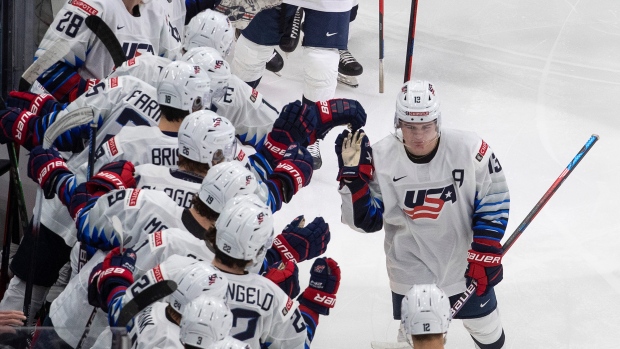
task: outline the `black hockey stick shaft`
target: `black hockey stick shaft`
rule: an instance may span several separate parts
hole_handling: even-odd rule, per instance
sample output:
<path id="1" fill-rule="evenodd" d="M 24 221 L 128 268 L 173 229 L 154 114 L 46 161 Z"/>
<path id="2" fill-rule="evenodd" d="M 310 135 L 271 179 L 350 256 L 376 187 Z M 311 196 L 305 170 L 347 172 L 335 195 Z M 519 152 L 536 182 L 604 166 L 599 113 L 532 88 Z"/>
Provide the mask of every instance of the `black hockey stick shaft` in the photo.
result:
<path id="1" fill-rule="evenodd" d="M 416 24 L 418 4 L 418 0 L 412 0 L 410 15 L 409 32 L 408 37 L 408 41 L 406 55 L 406 63 L 404 77 L 404 82 L 411 80 L 414 43 Z"/>
<path id="2" fill-rule="evenodd" d="M 117 321 L 118 326 L 125 327 L 138 313 L 146 308 L 146 307 L 171 294 L 177 289 L 177 283 L 171 280 L 163 280 L 145 289 L 141 292 L 137 294 L 122 308 Z"/>
<path id="3" fill-rule="evenodd" d="M 558 189 L 573 171 L 575 168 L 598 140 L 599 136 L 594 133 L 572 160 L 543 196 L 532 209 L 503 245 L 504 255 L 512 246 Z M 475 280 L 471 280 L 473 281 L 468 285 L 466 290 L 452 307 L 451 312 L 453 317 L 461 310 L 463 306 L 475 291 L 477 284 Z"/>
<path id="4" fill-rule="evenodd" d="M 93 15 L 86 17 L 85 22 L 87 26 L 99 39 L 107 49 L 111 56 L 115 66 L 118 67 L 122 65 L 127 59 L 127 58 L 120 43 L 115 35 L 109 27 L 100 17 Z"/>

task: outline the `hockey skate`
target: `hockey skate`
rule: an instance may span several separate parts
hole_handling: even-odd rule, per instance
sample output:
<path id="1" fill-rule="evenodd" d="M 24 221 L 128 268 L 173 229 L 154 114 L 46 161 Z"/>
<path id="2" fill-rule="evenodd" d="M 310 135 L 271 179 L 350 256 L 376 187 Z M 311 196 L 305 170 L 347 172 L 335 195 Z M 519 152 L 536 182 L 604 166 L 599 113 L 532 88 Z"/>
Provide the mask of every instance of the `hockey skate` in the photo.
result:
<path id="1" fill-rule="evenodd" d="M 270 60 L 266 63 L 266 68 L 267 70 L 272 72 L 281 78 L 281 74 L 279 72 L 283 69 L 284 63 L 282 56 L 280 55 L 278 51 L 274 49 L 273 53 Z"/>
<path id="2" fill-rule="evenodd" d="M 319 144 L 320 139 L 318 139 L 312 144 L 307 146 L 307 150 L 311 155 L 313 159 L 313 170 L 317 170 L 321 168 L 322 166 L 322 161 Z"/>
<path id="3" fill-rule="evenodd" d="M 359 84 L 356 77 L 363 73 L 363 68 L 360 63 L 356 60 L 348 50 L 339 50 L 340 58 L 338 70 L 338 82 L 349 86 L 355 88 L 359 87 Z"/>
<path id="4" fill-rule="evenodd" d="M 302 23 L 303 13 L 303 8 L 298 8 L 294 15 L 292 19 L 288 24 L 285 30 L 284 34 L 280 40 L 279 46 L 282 51 L 286 53 L 290 53 L 294 51 L 298 45 L 300 38 L 300 31 Z"/>

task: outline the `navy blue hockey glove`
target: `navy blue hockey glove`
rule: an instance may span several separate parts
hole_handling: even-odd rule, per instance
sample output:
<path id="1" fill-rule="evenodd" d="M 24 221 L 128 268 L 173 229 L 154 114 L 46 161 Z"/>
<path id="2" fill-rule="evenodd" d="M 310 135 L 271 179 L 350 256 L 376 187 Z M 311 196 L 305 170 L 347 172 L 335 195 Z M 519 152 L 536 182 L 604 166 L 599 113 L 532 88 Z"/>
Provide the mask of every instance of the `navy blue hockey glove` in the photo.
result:
<path id="1" fill-rule="evenodd" d="M 49 199 L 53 198 L 57 188 L 57 184 L 66 178 L 74 175 L 68 168 L 65 161 L 58 152 L 54 148 L 46 149 L 40 146 L 36 146 L 31 150 L 28 165 L 28 177 L 40 185 L 44 192 L 45 197 Z"/>
<path id="2" fill-rule="evenodd" d="M 23 146 L 28 149 L 40 144 L 41 137 L 33 131 L 35 128 L 38 117 L 34 114 L 28 111 L 15 108 L 8 108 L 0 111 L 0 143 L 14 142 L 19 145 Z"/>
<path id="3" fill-rule="evenodd" d="M 283 197 L 283 201 L 288 203 L 294 194 L 310 183 L 313 172 L 313 159 L 308 150 L 297 143 L 293 143 L 287 150 L 282 159 L 277 164 L 269 178 L 272 180 L 278 180 L 282 183 Z"/>
<path id="4" fill-rule="evenodd" d="M 282 262 L 278 262 L 271 266 L 269 266 L 263 276 L 275 283 L 291 298 L 295 298 L 300 293 L 300 289 L 297 264 L 292 261 L 286 261 Z"/>
<path id="5" fill-rule="evenodd" d="M 288 224 L 280 234 L 274 238 L 273 246 L 278 252 L 283 261 L 289 260 L 297 263 L 314 258 L 324 253 L 330 240 L 330 233 L 329 226 L 322 217 L 316 217 L 308 226 L 303 226 L 304 215 L 296 217 L 290 224 Z"/>
<path id="6" fill-rule="evenodd" d="M 479 296 L 485 295 L 490 288 L 498 284 L 503 278 L 503 270 L 502 263 L 503 249 L 499 246 L 492 246 L 474 241 L 471 245 L 471 248 L 468 252 L 467 260 L 469 264 L 464 276 L 469 280 L 473 279 L 477 282 L 476 293 Z"/>
<path id="7" fill-rule="evenodd" d="M 56 111 L 62 110 L 67 105 L 62 103 L 57 102 L 54 97 L 47 93 L 41 94 L 37 94 L 29 92 L 15 91 L 10 91 L 6 102 L 7 106 L 29 111 L 37 116 L 41 116 Z"/>
<path id="8" fill-rule="evenodd" d="M 367 183 L 373 178 L 374 168 L 372 156 L 372 150 L 368 138 L 362 129 L 358 129 L 354 134 L 345 129 L 337 138 L 335 142 L 335 150 L 338 157 L 339 171 L 337 180 L 347 180 L 351 181 L 359 177 Z"/>
<path id="9" fill-rule="evenodd" d="M 275 121 L 271 132 L 268 134 L 264 144 L 259 150 L 270 162 L 274 167 L 276 162 L 282 159 L 286 150 L 292 143 L 296 142 L 305 147 L 309 144 L 310 136 L 316 127 L 317 121 L 317 117 L 315 109 L 311 106 L 303 104 L 299 101 L 295 101 L 285 106 L 280 113 L 279 117 Z"/>
<path id="10" fill-rule="evenodd" d="M 367 117 L 366 113 L 362 106 L 358 101 L 350 99 L 332 99 L 327 101 L 320 101 L 316 103 L 319 113 L 318 121 L 316 127 L 316 131 L 312 136 L 311 144 L 316 139 L 323 139 L 326 135 L 333 127 L 343 125 L 349 124 L 354 132 L 365 125 Z"/>
<path id="11" fill-rule="evenodd" d="M 136 258 L 135 252 L 130 248 L 121 253 L 119 246 L 109 252 L 103 262 L 97 265 L 92 271 L 89 279 L 88 296 L 89 304 L 100 308 L 106 312 L 108 311 L 108 304 L 115 298 L 124 295 L 127 288 L 134 282 L 133 273 L 135 268 Z"/>
<path id="12" fill-rule="evenodd" d="M 127 189 L 136 187 L 136 182 L 134 177 L 135 169 L 134 165 L 130 161 L 120 160 L 102 166 L 98 172 L 86 183 L 86 188 L 89 193 L 96 195 L 101 195 L 115 189 Z"/>
<path id="13" fill-rule="evenodd" d="M 309 285 L 298 299 L 301 311 L 306 313 L 308 308 L 316 314 L 329 315 L 329 310 L 335 306 L 336 298 L 336 294 L 338 290 L 341 278 L 341 273 L 337 262 L 330 258 L 317 258 L 313 264 L 310 273 L 311 275 Z"/>

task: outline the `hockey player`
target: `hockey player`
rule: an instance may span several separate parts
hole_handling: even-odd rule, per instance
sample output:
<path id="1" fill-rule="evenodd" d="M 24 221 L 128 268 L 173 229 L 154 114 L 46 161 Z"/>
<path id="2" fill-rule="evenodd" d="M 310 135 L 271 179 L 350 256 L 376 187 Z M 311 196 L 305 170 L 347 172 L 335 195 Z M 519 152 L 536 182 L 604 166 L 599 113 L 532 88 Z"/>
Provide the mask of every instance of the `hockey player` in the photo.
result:
<path id="1" fill-rule="evenodd" d="M 339 175 L 343 222 L 359 231 L 374 232 L 384 228 L 388 275 L 392 292 L 394 319 L 401 320 L 401 301 L 412 284 L 435 283 L 450 296 L 451 303 L 455 303 L 466 287 L 466 280 L 477 280 L 476 292 L 457 315 L 480 348 L 501 348 L 505 340 L 493 287 L 502 280 L 502 247 L 500 243 L 508 221 L 510 197 L 503 170 L 497 157 L 486 142 L 473 133 L 443 128 L 437 93 L 434 85 L 425 81 L 411 81 L 404 84 L 397 97 L 395 118 L 396 136 L 390 135 L 374 145 L 372 149 L 366 136 L 361 131 L 352 134 L 345 130 L 337 139 L 336 146 L 340 170 Z"/>
<path id="2" fill-rule="evenodd" d="M 450 302 L 448 296 L 434 284 L 424 284 L 420 285 L 414 285 L 406 294 L 402 302 L 402 307 L 401 314 L 403 327 L 409 343 L 416 349 L 444 349 L 445 337 L 451 320 L 450 307 Z"/>
<path id="3" fill-rule="evenodd" d="M 105 282 L 98 282 L 97 270 L 91 272 L 89 294 L 92 305 L 103 308 L 107 310 L 108 298 L 121 297 L 127 292 L 132 292 L 127 298 L 132 298 L 144 288 L 163 280 L 173 280 L 177 285 L 177 289 L 170 295 L 146 308 L 135 316 L 135 322 L 130 326 L 128 335 L 132 343 L 132 348 L 184 348 L 179 340 L 181 320 L 181 313 L 185 307 L 196 299 L 205 296 L 212 300 L 225 304 L 227 296 L 227 288 L 228 282 L 226 276 L 207 262 L 201 261 L 195 258 L 178 255 L 172 255 L 154 268 L 146 272 L 143 276 L 135 275 L 136 281 L 128 287 L 129 291 L 118 288 L 114 294 L 106 294 L 114 290 L 109 285 L 129 284 L 133 276 L 127 275 L 127 279 L 123 279 L 124 274 L 115 279 L 107 278 Z M 110 348 L 111 342 L 111 332 L 106 329 L 98 338 L 93 348 Z M 231 326 L 230 324 L 224 334 L 217 338 L 217 341 L 227 334 Z M 122 256 L 121 259 L 131 260 Z M 229 320 L 232 322 L 232 313 Z"/>
<path id="4" fill-rule="evenodd" d="M 66 3 L 56 16 L 45 35 L 34 57 L 39 58 L 58 41 L 68 42 L 71 50 L 63 59 L 46 70 L 38 79 L 42 86 L 60 102 L 69 102 L 74 100 L 112 71 L 114 63 L 105 46 L 85 24 L 85 19 L 91 15 L 99 16 L 111 29 L 122 46 L 126 57 L 131 59 L 138 52 L 163 56 L 174 59 L 179 52 L 181 41 L 178 31 L 170 21 L 166 9 L 162 3 L 157 1 L 142 2 L 137 0 L 108 1 L 96 0 L 74 0 Z"/>
<path id="5" fill-rule="evenodd" d="M 180 334 L 180 340 L 184 345 L 185 348 L 201 348 L 208 349 L 217 342 L 222 340 L 229 334 L 233 321 L 233 314 L 224 302 L 202 294 L 184 307 L 180 324 L 181 329 Z"/>

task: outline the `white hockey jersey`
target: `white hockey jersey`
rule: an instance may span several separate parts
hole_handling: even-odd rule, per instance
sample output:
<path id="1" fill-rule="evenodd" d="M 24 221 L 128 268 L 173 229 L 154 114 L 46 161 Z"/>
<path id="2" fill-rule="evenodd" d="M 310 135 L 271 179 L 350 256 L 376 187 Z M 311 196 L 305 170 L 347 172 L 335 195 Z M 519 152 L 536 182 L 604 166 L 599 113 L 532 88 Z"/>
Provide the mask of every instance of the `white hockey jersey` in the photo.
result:
<path id="1" fill-rule="evenodd" d="M 202 179 L 191 174 L 178 170 L 174 170 L 164 166 L 159 166 L 151 164 L 144 164 L 136 167 L 135 175 L 138 179 L 137 188 L 144 189 L 149 189 L 163 191 L 180 206 L 186 208 L 190 208 L 192 200 L 199 191 L 201 186 Z"/>
<path id="2" fill-rule="evenodd" d="M 136 78 L 129 76 L 123 76 L 102 81 L 87 92 L 68 105 L 65 110 L 59 112 L 64 114 L 83 107 L 91 107 L 96 115 L 101 121 L 101 125 L 98 129 L 96 148 L 116 134 L 125 126 L 147 125 L 152 126 L 157 125 L 160 117 L 159 107 L 155 88 Z M 57 196 L 50 200 L 43 200 L 42 208 L 41 223 L 63 238 L 68 246 L 72 246 L 76 241 L 75 223 Z M 70 157 L 67 161 L 68 168 L 76 175 L 76 185 L 85 181 L 88 158 L 88 147 L 81 152 Z"/>
<path id="3" fill-rule="evenodd" d="M 237 135 L 242 142 L 254 146 L 262 145 L 267 135 L 273 129 L 273 124 L 279 115 L 279 111 L 265 100 L 262 94 L 250 86 L 235 75 L 231 75 L 226 93 L 221 99 L 213 102 L 212 110 L 229 119 L 235 127 Z"/>
<path id="4" fill-rule="evenodd" d="M 385 232 L 385 249 L 388 274 L 392 291 L 398 294 L 404 294 L 415 284 L 435 283 L 450 296 L 465 291 L 464 273 L 467 266 L 467 252 L 474 237 L 492 239 L 499 242 L 507 225 L 510 197 L 504 174 L 497 158 L 488 145 L 474 133 L 443 128 L 437 153 L 429 163 L 415 164 L 408 157 L 402 144 L 392 134 L 372 146 L 376 173 L 369 185 L 372 197 L 385 205 L 383 209 L 377 204 L 370 204 L 365 220 L 382 219 Z M 342 221 L 353 228 L 365 228 L 354 224 L 354 207 L 350 190 L 345 185 L 340 191 L 342 202 Z"/>
<path id="5" fill-rule="evenodd" d="M 136 17 L 129 13 L 122 1 L 92 0 L 71 0 L 66 2 L 54 19 L 35 54 L 36 59 L 59 40 L 68 41 L 72 51 L 65 57 L 65 62 L 78 68 L 78 73 L 84 78 L 90 78 L 103 79 L 111 72 L 114 65 L 110 54 L 103 44 L 85 24 L 86 17 L 93 15 L 100 17 L 114 33 L 123 48 L 125 54 L 129 59 L 138 52 L 168 57 L 174 59 L 180 51 L 181 43 L 181 36 L 168 17 L 167 9 L 162 1 L 144 1 L 139 5 L 140 16 Z"/>
<path id="6" fill-rule="evenodd" d="M 107 78 L 130 75 L 144 81 L 150 85 L 156 88 L 159 78 L 159 76 L 164 67 L 171 63 L 173 61 L 167 58 L 151 55 L 139 55 L 124 62 L 121 66 L 116 68 Z"/>
<path id="7" fill-rule="evenodd" d="M 252 348 L 263 348 L 262 344 L 271 343 L 268 348 L 277 349 L 304 349 L 307 337 L 306 326 L 297 303 L 286 295 L 275 283 L 257 274 L 248 274 L 242 275 L 226 274 L 229 282 L 228 291 L 228 304 L 235 318 L 230 334 L 235 338 L 251 345 Z"/>

